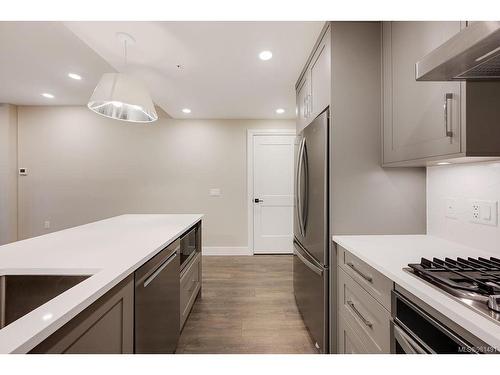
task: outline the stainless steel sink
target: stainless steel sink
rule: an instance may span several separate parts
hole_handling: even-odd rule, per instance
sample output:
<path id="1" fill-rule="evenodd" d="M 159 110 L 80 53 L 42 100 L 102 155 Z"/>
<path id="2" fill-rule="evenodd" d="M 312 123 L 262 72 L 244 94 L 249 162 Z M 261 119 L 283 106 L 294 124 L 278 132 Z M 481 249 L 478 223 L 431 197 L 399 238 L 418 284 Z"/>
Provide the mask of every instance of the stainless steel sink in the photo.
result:
<path id="1" fill-rule="evenodd" d="M 4 327 L 35 309 L 88 278 L 91 275 L 4 275 L 0 277 L 0 329 Z"/>

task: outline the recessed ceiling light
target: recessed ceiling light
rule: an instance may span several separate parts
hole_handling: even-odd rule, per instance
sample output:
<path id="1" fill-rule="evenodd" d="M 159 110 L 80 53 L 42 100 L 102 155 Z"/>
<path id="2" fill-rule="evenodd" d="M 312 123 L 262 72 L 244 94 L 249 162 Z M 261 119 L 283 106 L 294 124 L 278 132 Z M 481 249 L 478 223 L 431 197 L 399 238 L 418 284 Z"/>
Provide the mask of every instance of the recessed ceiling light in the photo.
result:
<path id="1" fill-rule="evenodd" d="M 282 108 L 278 108 L 277 110 L 276 108 L 276 113 L 278 114 L 282 114 L 286 111 Z"/>
<path id="2" fill-rule="evenodd" d="M 183 110 L 182 108 L 182 112 L 186 114 L 192 113 L 190 112 L 192 111 L 188 108 L 184 108 Z"/>
<path id="3" fill-rule="evenodd" d="M 54 98 L 54 95 L 49 93 L 42 93 L 41 95 L 46 98 L 50 98 L 50 99 Z"/>
<path id="4" fill-rule="evenodd" d="M 272 52 L 267 50 L 266 50 L 259 53 L 259 58 L 262 60 L 266 61 L 271 59 L 272 57 Z"/>
<path id="5" fill-rule="evenodd" d="M 81 80 L 82 78 L 81 76 L 75 73 L 68 73 L 68 77 L 73 79 L 76 80 Z"/>
<path id="6" fill-rule="evenodd" d="M 441 162 L 437 163 L 437 165 L 448 165 L 452 163 L 449 162 Z"/>

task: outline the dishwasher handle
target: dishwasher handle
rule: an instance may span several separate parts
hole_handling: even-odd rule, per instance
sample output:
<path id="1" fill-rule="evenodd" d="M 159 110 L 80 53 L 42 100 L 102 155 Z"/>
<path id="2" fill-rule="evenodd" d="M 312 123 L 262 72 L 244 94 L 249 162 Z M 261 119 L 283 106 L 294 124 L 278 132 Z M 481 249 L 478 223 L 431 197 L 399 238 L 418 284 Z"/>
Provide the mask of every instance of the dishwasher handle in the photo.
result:
<path id="1" fill-rule="evenodd" d="M 427 354 L 426 350 L 422 347 L 413 339 L 394 323 L 393 328 L 394 341 L 398 343 L 406 354 Z"/>
<path id="2" fill-rule="evenodd" d="M 172 255 L 167 258 L 167 260 L 160 265 L 144 282 L 143 286 L 145 288 L 167 267 L 175 258 L 178 254 L 177 250 Z"/>

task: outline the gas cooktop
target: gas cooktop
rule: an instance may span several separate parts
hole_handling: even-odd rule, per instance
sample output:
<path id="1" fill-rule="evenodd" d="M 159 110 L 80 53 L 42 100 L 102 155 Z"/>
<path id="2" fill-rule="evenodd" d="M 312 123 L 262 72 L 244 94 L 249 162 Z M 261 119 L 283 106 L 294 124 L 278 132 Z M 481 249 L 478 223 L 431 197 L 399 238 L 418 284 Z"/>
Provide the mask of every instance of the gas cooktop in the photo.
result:
<path id="1" fill-rule="evenodd" d="M 447 293 L 460 302 L 500 324 L 500 259 L 492 257 L 488 259 L 480 257 L 476 258 L 467 257 L 467 259 L 463 258 L 452 259 L 448 258 L 443 259 L 434 258 L 430 260 L 422 258 L 420 264 L 410 264 L 404 270 L 428 282 Z"/>

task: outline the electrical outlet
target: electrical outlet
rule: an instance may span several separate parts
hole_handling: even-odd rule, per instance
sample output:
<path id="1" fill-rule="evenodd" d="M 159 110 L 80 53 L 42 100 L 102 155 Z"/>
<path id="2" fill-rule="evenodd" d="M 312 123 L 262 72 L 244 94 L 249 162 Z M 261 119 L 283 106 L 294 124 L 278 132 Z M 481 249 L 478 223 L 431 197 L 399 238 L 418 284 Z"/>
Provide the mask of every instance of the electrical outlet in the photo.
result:
<path id="1" fill-rule="evenodd" d="M 482 201 L 477 200 L 471 202 L 471 222 L 484 225 L 497 226 L 498 218 L 498 201 Z"/>
<path id="2" fill-rule="evenodd" d="M 50 221 L 46 220 L 48 221 L 44 221 L 44 229 L 50 229 Z"/>
<path id="3" fill-rule="evenodd" d="M 479 222 L 480 220 L 480 204 L 478 201 L 474 201 L 473 203 L 472 201 L 472 215 L 471 220 L 474 222 Z"/>

